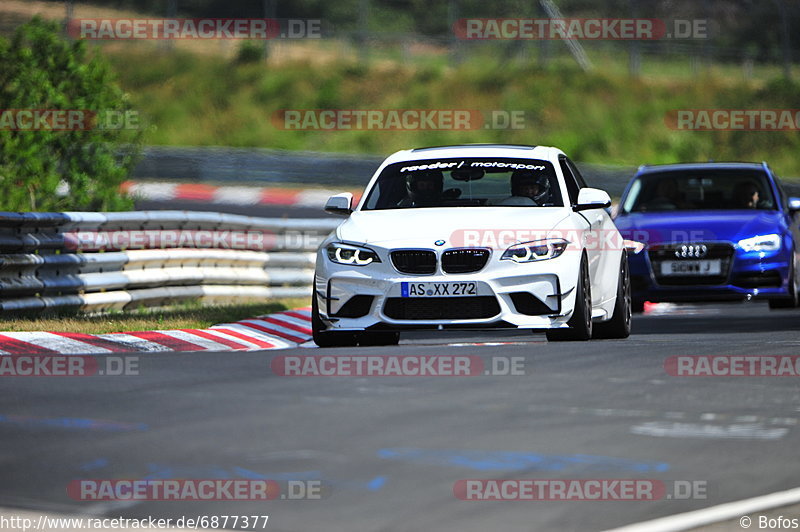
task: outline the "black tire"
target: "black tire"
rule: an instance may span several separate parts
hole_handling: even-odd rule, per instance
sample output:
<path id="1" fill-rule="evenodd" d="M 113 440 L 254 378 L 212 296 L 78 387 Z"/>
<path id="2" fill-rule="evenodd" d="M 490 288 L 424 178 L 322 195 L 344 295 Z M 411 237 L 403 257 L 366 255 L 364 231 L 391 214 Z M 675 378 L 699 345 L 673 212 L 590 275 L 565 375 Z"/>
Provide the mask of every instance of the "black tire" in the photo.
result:
<path id="1" fill-rule="evenodd" d="M 594 324 L 592 338 L 613 339 L 629 338 L 631 331 L 631 320 L 632 316 L 631 295 L 631 289 L 627 253 L 623 251 L 620 268 L 620 275 L 618 284 L 617 297 L 612 317 L 607 321 Z"/>
<path id="2" fill-rule="evenodd" d="M 360 334 L 359 339 L 359 345 L 364 346 L 384 346 L 397 345 L 399 342 L 399 332 L 365 332 Z"/>
<path id="3" fill-rule="evenodd" d="M 593 326 L 591 316 L 591 286 L 590 282 L 588 265 L 585 255 L 582 259 L 576 291 L 576 297 L 575 308 L 572 316 L 568 322 L 569 329 L 551 329 L 546 331 L 546 336 L 549 341 L 584 341 L 589 340 L 592 336 Z"/>
<path id="4" fill-rule="evenodd" d="M 775 299 L 769 299 L 769 309 L 782 309 L 795 308 L 799 306 L 798 295 L 799 290 L 797 285 L 794 255 L 794 251 L 792 254 L 793 259 L 793 263 L 789 273 L 791 282 L 790 287 L 790 296 L 785 298 Z"/>
<path id="5" fill-rule="evenodd" d="M 312 334 L 314 342 L 320 347 L 341 347 L 356 346 L 357 342 L 357 338 L 356 333 L 341 331 L 326 331 L 324 324 L 319 316 L 317 297 L 315 293 L 312 297 Z"/>

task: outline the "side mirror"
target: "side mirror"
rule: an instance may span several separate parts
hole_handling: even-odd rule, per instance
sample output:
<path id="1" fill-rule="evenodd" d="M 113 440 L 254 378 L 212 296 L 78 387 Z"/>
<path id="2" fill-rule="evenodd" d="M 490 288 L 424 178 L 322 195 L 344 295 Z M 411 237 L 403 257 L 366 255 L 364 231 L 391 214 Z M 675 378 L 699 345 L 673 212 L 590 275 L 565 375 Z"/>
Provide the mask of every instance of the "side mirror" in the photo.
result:
<path id="1" fill-rule="evenodd" d="M 793 215 L 800 211 L 800 198 L 796 197 L 788 197 L 788 207 L 790 215 Z"/>
<path id="2" fill-rule="evenodd" d="M 579 193 L 577 203 L 572 209 L 577 212 L 585 210 L 602 208 L 603 209 L 611 207 L 611 199 L 607 192 L 599 189 L 589 188 L 582 188 Z"/>
<path id="3" fill-rule="evenodd" d="M 332 214 L 348 216 L 353 212 L 352 205 L 353 197 L 352 193 L 346 192 L 330 196 L 326 203 L 324 208 L 325 212 Z"/>

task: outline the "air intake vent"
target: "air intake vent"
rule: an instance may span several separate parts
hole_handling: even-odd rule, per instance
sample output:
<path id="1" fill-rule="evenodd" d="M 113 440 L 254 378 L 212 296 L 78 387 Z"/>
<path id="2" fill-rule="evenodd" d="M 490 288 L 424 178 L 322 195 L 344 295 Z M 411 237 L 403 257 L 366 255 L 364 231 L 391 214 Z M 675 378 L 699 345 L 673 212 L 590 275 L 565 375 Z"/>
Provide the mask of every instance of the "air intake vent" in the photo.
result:
<path id="1" fill-rule="evenodd" d="M 499 314 L 501 310 L 496 298 L 492 296 L 479 296 L 475 297 L 462 297 L 440 298 L 434 297 L 412 298 L 388 298 L 384 306 L 384 314 L 390 318 L 400 320 L 441 320 L 464 319 L 486 319 L 491 318 Z"/>

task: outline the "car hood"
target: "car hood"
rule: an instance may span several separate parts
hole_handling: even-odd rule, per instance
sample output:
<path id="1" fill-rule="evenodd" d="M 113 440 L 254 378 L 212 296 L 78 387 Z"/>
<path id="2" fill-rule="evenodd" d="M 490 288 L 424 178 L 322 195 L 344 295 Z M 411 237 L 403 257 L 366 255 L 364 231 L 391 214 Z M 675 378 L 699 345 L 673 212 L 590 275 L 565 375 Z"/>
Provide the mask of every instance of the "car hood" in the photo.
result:
<path id="1" fill-rule="evenodd" d="M 542 207 L 465 207 L 449 208 L 396 209 L 371 211 L 355 211 L 337 230 L 337 237 L 342 241 L 380 245 L 388 247 L 408 246 L 419 247 L 433 247 L 436 241 L 443 240 L 446 247 L 459 247 L 486 241 L 503 231 L 513 231 L 515 236 L 525 241 L 527 235 L 552 230 L 569 216 L 570 209 Z"/>
<path id="2" fill-rule="evenodd" d="M 782 214 L 777 211 L 702 211 L 680 212 L 634 213 L 620 215 L 614 221 L 624 238 L 651 244 L 665 242 L 727 241 L 735 242 L 751 236 L 783 232 Z"/>

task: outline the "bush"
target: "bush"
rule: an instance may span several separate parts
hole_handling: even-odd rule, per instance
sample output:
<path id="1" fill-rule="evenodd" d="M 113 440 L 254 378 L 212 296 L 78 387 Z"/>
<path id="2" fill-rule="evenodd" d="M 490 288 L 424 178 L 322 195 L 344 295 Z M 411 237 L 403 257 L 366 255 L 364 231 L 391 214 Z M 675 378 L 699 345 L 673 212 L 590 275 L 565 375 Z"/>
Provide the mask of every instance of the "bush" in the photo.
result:
<path id="1" fill-rule="evenodd" d="M 72 42 L 61 36 L 58 24 L 37 17 L 18 29 L 10 41 L 0 38 L 0 131 L 0 210 L 13 211 L 110 210 L 131 209 L 132 201 L 120 194 L 120 186 L 130 172 L 141 150 L 141 124 L 122 90 L 117 86 L 107 63 L 98 54 L 89 54 L 83 41 Z M 79 110 L 76 131 L 53 130 L 42 122 L 32 128 L 21 120 L 19 110 Z"/>
<path id="2" fill-rule="evenodd" d="M 256 41 L 244 40 L 240 46 L 237 53 L 236 62 L 240 64 L 257 63 L 266 61 L 267 56 L 267 52 L 263 42 Z"/>

